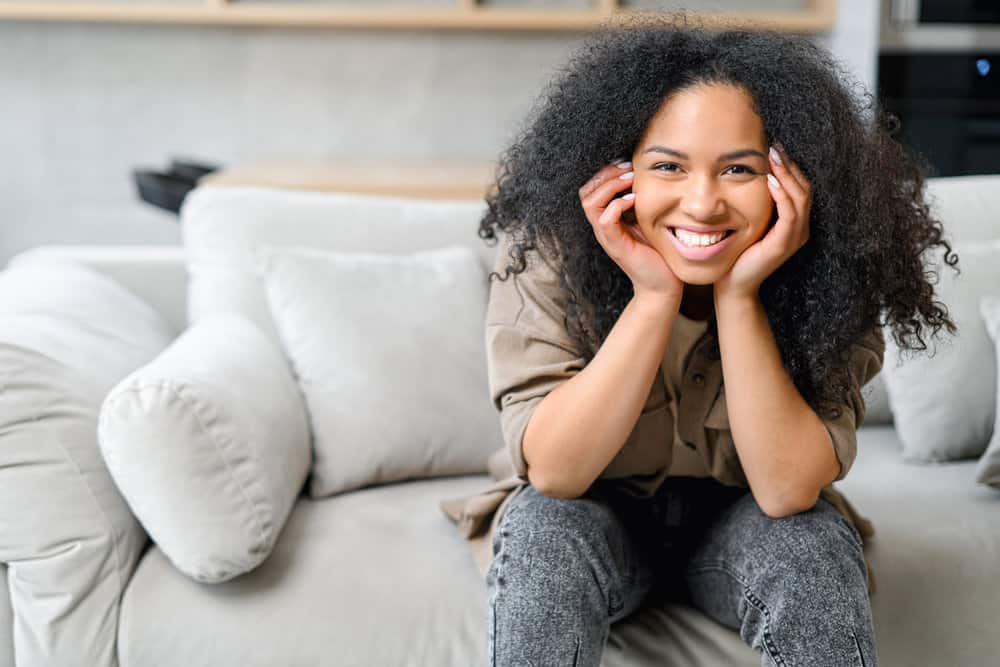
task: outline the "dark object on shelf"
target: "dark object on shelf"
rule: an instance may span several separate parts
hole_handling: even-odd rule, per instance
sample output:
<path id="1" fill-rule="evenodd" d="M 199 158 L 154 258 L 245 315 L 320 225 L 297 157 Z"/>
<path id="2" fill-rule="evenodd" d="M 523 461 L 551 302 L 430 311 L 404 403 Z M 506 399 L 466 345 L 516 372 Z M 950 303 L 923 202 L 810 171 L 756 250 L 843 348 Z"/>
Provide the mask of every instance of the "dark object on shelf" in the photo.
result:
<path id="1" fill-rule="evenodd" d="M 175 158 L 171 160 L 170 168 L 167 174 L 190 180 L 195 183 L 203 176 L 218 170 L 221 166 L 194 162 Z"/>
<path id="2" fill-rule="evenodd" d="M 172 159 L 168 172 L 160 172 L 148 169 L 133 169 L 133 175 L 139 197 L 144 201 L 155 206 L 178 214 L 187 194 L 196 187 L 200 178 L 219 169 L 219 166 L 176 159 Z"/>

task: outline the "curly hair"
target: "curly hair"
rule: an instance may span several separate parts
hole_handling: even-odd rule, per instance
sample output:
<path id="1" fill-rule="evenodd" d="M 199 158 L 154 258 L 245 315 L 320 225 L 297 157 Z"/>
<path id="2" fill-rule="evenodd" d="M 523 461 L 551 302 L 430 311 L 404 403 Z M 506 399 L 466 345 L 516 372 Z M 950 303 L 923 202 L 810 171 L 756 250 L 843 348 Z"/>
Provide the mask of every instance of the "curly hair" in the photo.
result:
<path id="1" fill-rule="evenodd" d="M 925 350 L 925 330 L 957 332 L 944 304 L 935 300 L 927 250 L 943 245 L 945 262 L 957 272 L 957 259 L 923 196 L 930 164 L 895 139 L 899 119 L 878 109 L 872 96 L 824 50 L 803 36 L 732 23 L 712 29 L 684 11 L 667 14 L 644 14 L 616 24 L 605 23 L 586 40 L 542 92 L 515 140 L 502 152 L 478 233 L 490 245 L 498 230 L 510 235 L 509 263 L 501 280 L 526 269 L 525 252 L 538 249 L 556 260 L 568 302 L 564 325 L 589 362 L 634 294 L 630 279 L 597 242 L 579 199 L 579 188 L 603 165 L 634 152 L 649 121 L 669 95 L 701 83 L 727 83 L 747 90 L 763 123 L 768 144 L 780 142 L 812 184 L 809 240 L 762 283 L 759 293 L 788 374 L 810 407 L 842 400 L 851 385 L 847 365 L 850 346 L 876 327 L 891 326 L 896 345 L 902 349 Z M 717 334 L 715 317 L 709 317 L 709 330 Z"/>

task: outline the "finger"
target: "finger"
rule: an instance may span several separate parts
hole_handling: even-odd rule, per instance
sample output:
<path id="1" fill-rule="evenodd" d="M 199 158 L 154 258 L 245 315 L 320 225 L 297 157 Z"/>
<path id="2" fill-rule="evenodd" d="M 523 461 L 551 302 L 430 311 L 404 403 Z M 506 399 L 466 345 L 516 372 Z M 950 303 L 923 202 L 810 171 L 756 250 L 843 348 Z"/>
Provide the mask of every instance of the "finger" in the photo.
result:
<path id="1" fill-rule="evenodd" d="M 770 191 L 776 203 L 779 216 L 774 226 L 766 234 L 767 236 L 774 235 L 776 239 L 783 247 L 788 248 L 793 247 L 794 234 L 796 225 L 797 215 L 794 204 L 790 195 L 778 182 L 773 174 L 768 174 L 767 179 Z"/>
<path id="2" fill-rule="evenodd" d="M 598 218 L 599 225 L 610 227 L 612 223 L 620 223 L 622 213 L 627 207 L 631 206 L 634 199 L 614 198 L 607 206 Z"/>
<path id="3" fill-rule="evenodd" d="M 612 201 L 601 215 L 598 226 L 603 235 L 605 248 L 610 256 L 617 257 L 623 252 L 623 244 L 627 239 L 637 243 L 635 238 L 631 233 L 631 226 L 624 223 L 622 213 L 633 205 L 634 199 L 626 199 L 620 198 Z"/>
<path id="4" fill-rule="evenodd" d="M 613 163 L 602 168 L 586 183 L 579 190 L 580 199 L 584 200 L 588 199 L 603 185 L 610 182 L 615 182 L 614 176 L 618 176 L 631 171 L 631 162 L 627 161 L 617 163 Z"/>
<path id="5" fill-rule="evenodd" d="M 771 164 L 771 174 L 778 179 L 778 183 L 781 187 L 791 198 L 795 208 L 796 213 L 801 216 L 808 210 L 809 198 L 809 193 L 804 190 L 802 186 L 789 170 L 786 164 L 782 162 L 778 152 L 772 147 L 768 152 Z"/>
<path id="6" fill-rule="evenodd" d="M 776 142 L 774 146 L 780 159 L 779 164 L 784 167 L 787 174 L 794 180 L 801 190 L 805 192 L 808 197 L 811 191 L 810 183 L 801 170 L 787 154 L 784 148 L 781 144 Z"/>

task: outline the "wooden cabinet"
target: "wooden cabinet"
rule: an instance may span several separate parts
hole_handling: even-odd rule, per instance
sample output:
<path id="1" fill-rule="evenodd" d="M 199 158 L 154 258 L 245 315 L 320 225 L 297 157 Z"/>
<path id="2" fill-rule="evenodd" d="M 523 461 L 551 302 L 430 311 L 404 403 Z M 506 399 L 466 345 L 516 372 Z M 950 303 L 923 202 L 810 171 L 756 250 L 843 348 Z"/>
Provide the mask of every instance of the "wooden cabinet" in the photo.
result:
<path id="1" fill-rule="evenodd" d="M 43 0 L 0 0 L 0 20 L 33 20 L 197 24 L 240 26 L 279 26 L 309 28 L 370 28 L 547 31 L 587 31 L 637 12 L 659 11 L 650 6 L 661 6 L 668 12 L 674 3 L 634 2 L 626 0 L 416 0 L 106 0 L 102 2 Z M 755 9 L 697 12 L 707 23 L 739 21 L 750 27 L 765 26 L 800 33 L 830 32 L 836 19 L 837 0 L 805 0 L 777 3 L 767 0 L 757 0 Z"/>

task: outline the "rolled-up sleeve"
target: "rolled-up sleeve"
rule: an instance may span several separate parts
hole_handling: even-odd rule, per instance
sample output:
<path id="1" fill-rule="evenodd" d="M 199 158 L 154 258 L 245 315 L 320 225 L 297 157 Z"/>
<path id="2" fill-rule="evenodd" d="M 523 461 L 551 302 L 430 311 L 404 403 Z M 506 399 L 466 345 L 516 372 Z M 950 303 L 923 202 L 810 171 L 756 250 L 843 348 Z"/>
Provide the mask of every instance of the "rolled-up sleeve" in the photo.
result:
<path id="1" fill-rule="evenodd" d="M 878 374 L 883 364 L 885 344 L 881 327 L 877 325 L 857 343 L 851 345 L 848 364 L 850 375 L 850 388 L 843 402 L 829 406 L 821 417 L 831 437 L 836 456 L 841 466 L 840 472 L 834 481 L 844 479 L 854 463 L 857 453 L 857 428 L 861 426 L 864 420 L 866 408 L 861 389 Z"/>
<path id="2" fill-rule="evenodd" d="M 535 249 L 526 253 L 527 267 L 523 273 L 509 275 L 504 281 L 492 278 L 485 330 L 490 397 L 500 416 L 502 432 L 511 463 L 518 477 L 525 482 L 529 481 L 522 446 L 524 433 L 535 408 L 548 393 L 584 368 L 587 361 L 565 329 L 564 320 L 566 301 L 557 272 Z M 506 244 L 502 241 L 498 247 L 494 270 L 503 276 L 509 260 Z"/>

